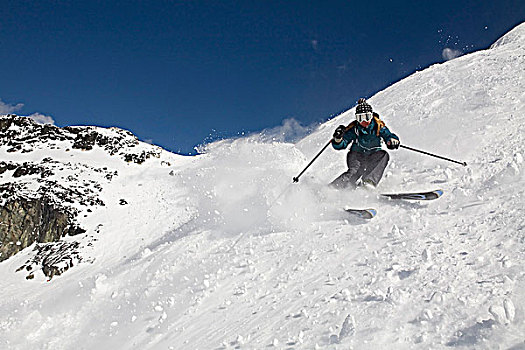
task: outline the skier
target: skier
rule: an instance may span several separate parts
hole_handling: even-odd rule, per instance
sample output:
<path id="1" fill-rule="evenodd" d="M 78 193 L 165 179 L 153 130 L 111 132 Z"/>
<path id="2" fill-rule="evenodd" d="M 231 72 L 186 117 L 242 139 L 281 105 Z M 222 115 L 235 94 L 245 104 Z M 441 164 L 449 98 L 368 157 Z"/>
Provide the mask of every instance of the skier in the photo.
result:
<path id="1" fill-rule="evenodd" d="M 344 188 L 351 187 L 356 188 L 360 179 L 362 184 L 369 185 L 376 187 L 381 179 L 389 160 L 389 155 L 381 146 L 381 138 L 386 144 L 388 149 L 398 149 L 400 144 L 399 138 L 388 129 L 383 121 L 379 120 L 379 115 L 373 111 L 371 105 L 368 104 L 364 98 L 359 98 L 356 110 L 356 120 L 347 126 L 343 125 L 338 126 L 333 135 L 332 144 L 333 148 L 337 150 L 344 150 L 351 142 L 352 145 L 347 155 L 347 160 L 348 170 L 342 174 L 330 184 L 337 188 Z"/>

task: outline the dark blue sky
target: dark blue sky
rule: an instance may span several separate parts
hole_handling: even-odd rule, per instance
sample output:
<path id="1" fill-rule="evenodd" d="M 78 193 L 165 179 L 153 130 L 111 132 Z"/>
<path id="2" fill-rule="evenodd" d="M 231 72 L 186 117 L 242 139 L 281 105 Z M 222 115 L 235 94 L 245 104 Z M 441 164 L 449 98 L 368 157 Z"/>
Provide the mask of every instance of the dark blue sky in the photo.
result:
<path id="1" fill-rule="evenodd" d="M 277 126 L 285 118 L 294 118 L 305 125 L 323 121 L 353 105 L 360 96 L 368 97 L 415 71 L 444 60 L 442 50 L 448 48 L 464 53 L 486 48 L 503 34 L 525 19 L 525 0 L 473 1 L 298 1 L 290 0 L 200 1 L 196 0 L 174 1 L 48 1 L 0 0 L 0 97 L 4 108 L 22 103 L 15 113 L 27 115 L 37 112 L 50 115 L 58 126 L 80 125 L 118 126 L 130 130 L 143 140 L 149 140 L 173 151 L 187 153 L 209 136 L 220 137 Z"/>

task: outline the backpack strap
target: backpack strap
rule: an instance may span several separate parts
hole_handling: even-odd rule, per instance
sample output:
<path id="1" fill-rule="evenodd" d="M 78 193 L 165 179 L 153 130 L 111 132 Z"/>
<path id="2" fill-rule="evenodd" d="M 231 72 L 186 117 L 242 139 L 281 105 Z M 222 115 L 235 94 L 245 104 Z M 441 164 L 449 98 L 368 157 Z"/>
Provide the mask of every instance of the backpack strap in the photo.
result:
<path id="1" fill-rule="evenodd" d="M 347 131 L 353 128 L 358 124 L 356 120 L 352 121 L 346 128 L 345 131 Z"/>
<path id="2" fill-rule="evenodd" d="M 377 129 L 376 134 L 378 137 L 380 134 L 380 130 L 384 127 L 386 127 L 386 124 L 380 119 L 378 114 L 376 113 L 374 113 L 374 117 L 373 118 L 375 121 L 377 125 Z"/>

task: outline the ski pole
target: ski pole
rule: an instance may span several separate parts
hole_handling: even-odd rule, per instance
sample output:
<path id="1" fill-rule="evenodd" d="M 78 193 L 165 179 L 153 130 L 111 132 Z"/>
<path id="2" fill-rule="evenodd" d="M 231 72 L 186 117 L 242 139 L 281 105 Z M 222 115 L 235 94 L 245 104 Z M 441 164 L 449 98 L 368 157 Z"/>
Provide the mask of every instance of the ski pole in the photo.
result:
<path id="1" fill-rule="evenodd" d="M 310 162 L 303 170 L 299 175 L 293 178 L 293 182 L 295 183 L 299 181 L 299 178 L 311 165 L 332 142 L 332 139 L 330 139 L 330 140 L 321 150 Z"/>
<path id="2" fill-rule="evenodd" d="M 461 162 L 444 157 L 427 152 L 409 147 L 401 144 L 400 147 L 403 148 L 417 152 L 431 156 L 445 160 L 459 164 L 464 165 L 462 166 L 467 166 L 467 163 L 465 162 Z"/>

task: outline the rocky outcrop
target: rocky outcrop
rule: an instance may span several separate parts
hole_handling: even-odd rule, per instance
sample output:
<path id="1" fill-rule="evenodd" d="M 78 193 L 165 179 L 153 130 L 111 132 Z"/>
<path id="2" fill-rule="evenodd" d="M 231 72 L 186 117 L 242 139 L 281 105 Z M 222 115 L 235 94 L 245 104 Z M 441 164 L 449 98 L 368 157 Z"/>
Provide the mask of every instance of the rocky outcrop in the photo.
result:
<path id="1" fill-rule="evenodd" d="M 0 175 L 9 170 L 15 170 L 17 167 L 18 166 L 14 164 L 9 162 L 8 163 L 1 161 L 0 162 Z"/>
<path id="2" fill-rule="evenodd" d="M 0 116 L 0 146 L 7 146 L 7 152 L 12 153 L 16 152 L 27 153 L 34 151 L 35 145 L 43 144 L 52 149 L 58 147 L 59 142 L 63 143 L 62 147 L 77 149 L 88 151 L 96 147 L 99 147 L 111 155 L 118 155 L 127 162 L 142 163 L 150 157 L 159 157 L 161 150 L 159 147 L 151 147 L 147 150 L 138 150 L 140 143 L 137 137 L 129 131 L 114 127 L 108 129 L 91 126 L 72 126 L 61 128 L 51 125 L 42 125 L 35 122 L 29 118 L 12 115 Z"/>
<path id="3" fill-rule="evenodd" d="M 115 156 L 126 162 L 141 164 L 151 157 L 158 157 L 162 149 L 158 147 L 142 144 L 131 132 L 117 128 L 108 129 L 88 126 L 74 126 L 62 128 L 50 125 L 41 125 L 28 118 L 12 115 L 0 116 L 0 149 L 10 160 L 0 159 L 0 261 L 4 261 L 26 248 L 33 246 L 29 259 L 17 270 L 28 272 L 27 278 L 33 278 L 36 271 L 41 271 L 49 278 L 59 275 L 79 262 L 90 261 L 82 256 L 82 251 L 95 240 L 96 232 L 88 232 L 78 224 L 80 215 L 87 216 L 97 207 L 106 206 L 100 197 L 104 185 L 118 175 L 117 171 L 78 162 L 67 162 L 62 159 L 71 159 L 71 150 L 80 150 L 88 152 L 96 148 L 101 149 L 111 156 Z M 49 150 L 62 151 L 69 156 L 57 160 L 46 156 Z M 44 155 L 43 159 L 30 155 L 24 154 L 38 151 L 38 155 Z M 67 236 L 79 236 L 74 239 L 63 239 Z M 121 200 L 120 205 L 126 204 Z"/>
<path id="4" fill-rule="evenodd" d="M 33 251 L 34 255 L 26 261 L 27 262 L 16 270 L 18 271 L 27 271 L 26 279 L 33 279 L 36 271 L 40 269 L 49 280 L 55 276 L 60 275 L 72 267 L 84 261 L 81 252 L 81 243 L 76 241 L 71 242 L 59 241 L 58 242 L 46 243 L 36 243 Z"/>
<path id="5" fill-rule="evenodd" d="M 41 243 L 58 241 L 62 237 L 69 235 L 76 235 L 85 232 L 73 222 L 73 214 L 69 213 L 64 208 L 57 208 L 49 202 L 47 198 L 33 199 L 22 199 L 12 200 L 0 208 L 0 261 L 4 260 L 36 242 Z"/>
<path id="6" fill-rule="evenodd" d="M 21 164 L 0 161 L 0 175 L 4 173 L 9 170 L 14 170 L 13 177 L 16 178 L 28 175 L 39 174 L 41 178 L 49 177 L 49 176 L 53 175 L 53 172 L 45 167 L 29 162 L 25 162 Z"/>
<path id="7" fill-rule="evenodd" d="M 129 131 L 117 128 L 103 128 L 91 126 L 72 126 L 61 128 L 51 125 L 41 125 L 29 118 L 12 115 L 0 116 L 0 153 L 10 160 L 0 158 L 0 261 L 4 261 L 28 247 L 33 247 L 28 260 L 17 270 L 28 272 L 27 278 L 34 278 L 36 271 L 41 271 L 49 278 L 59 275 L 76 264 L 90 260 L 82 255 L 90 244 L 96 240 L 97 232 L 87 232 L 79 223 L 81 217 L 87 217 L 98 207 L 106 206 L 101 197 L 104 186 L 118 176 L 118 172 L 99 165 L 106 159 L 102 155 L 95 163 L 82 163 L 75 155 L 79 154 L 77 150 L 88 152 L 98 149 L 117 160 L 108 160 L 108 164 L 119 164 L 118 159 L 130 163 L 140 164 L 152 157 L 159 157 L 163 149 L 142 143 Z M 125 198 L 114 204 L 127 205 Z M 76 236 L 72 240 L 65 236 Z"/>

